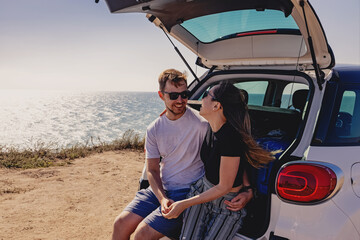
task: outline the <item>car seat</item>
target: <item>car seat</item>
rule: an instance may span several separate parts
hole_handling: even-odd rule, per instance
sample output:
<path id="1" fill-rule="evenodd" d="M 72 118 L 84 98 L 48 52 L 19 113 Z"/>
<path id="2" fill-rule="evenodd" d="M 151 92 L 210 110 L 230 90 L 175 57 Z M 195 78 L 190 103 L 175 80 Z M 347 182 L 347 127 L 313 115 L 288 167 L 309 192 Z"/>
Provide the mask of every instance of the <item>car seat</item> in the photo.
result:
<path id="1" fill-rule="evenodd" d="M 350 136 L 351 132 L 352 116 L 350 113 L 344 112 L 339 112 L 335 123 L 335 132 L 336 136 Z"/>
<path id="2" fill-rule="evenodd" d="M 301 90 L 297 90 L 293 93 L 292 100 L 292 106 L 296 109 L 300 111 L 302 113 L 305 107 L 307 100 L 307 98 L 309 90 L 305 89 L 299 89 Z"/>
<path id="3" fill-rule="evenodd" d="M 247 91 L 243 89 L 239 89 L 241 94 L 242 94 L 243 97 L 246 104 L 248 104 L 248 100 L 249 96 Z"/>

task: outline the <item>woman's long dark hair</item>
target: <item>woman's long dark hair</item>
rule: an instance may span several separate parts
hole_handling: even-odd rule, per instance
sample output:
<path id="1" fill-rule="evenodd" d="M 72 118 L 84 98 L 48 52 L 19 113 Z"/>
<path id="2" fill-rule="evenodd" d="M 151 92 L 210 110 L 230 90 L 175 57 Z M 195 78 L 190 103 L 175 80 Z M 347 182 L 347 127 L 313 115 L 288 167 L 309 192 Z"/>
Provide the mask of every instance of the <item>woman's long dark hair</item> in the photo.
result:
<path id="1" fill-rule="evenodd" d="M 262 167 L 274 159 L 271 153 L 265 150 L 256 143 L 251 134 L 251 126 L 250 117 L 248 111 L 247 100 L 247 96 L 239 89 L 229 82 L 222 82 L 218 87 L 214 89 L 213 93 L 215 97 L 214 101 L 215 100 L 221 103 L 223 109 L 223 113 L 227 121 L 231 126 L 235 128 L 237 132 L 241 135 L 242 139 L 245 144 L 246 148 L 244 152 L 248 162 L 254 167 L 257 168 Z"/>

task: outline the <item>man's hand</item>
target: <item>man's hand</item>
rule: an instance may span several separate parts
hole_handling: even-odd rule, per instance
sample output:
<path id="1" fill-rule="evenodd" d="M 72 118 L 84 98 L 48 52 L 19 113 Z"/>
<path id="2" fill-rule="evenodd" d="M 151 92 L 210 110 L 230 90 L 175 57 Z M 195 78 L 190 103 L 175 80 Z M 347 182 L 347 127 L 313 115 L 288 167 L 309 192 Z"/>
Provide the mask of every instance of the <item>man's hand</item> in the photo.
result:
<path id="1" fill-rule="evenodd" d="M 161 202 L 161 211 L 164 217 L 164 214 L 167 214 L 170 210 L 169 208 L 172 203 L 173 203 L 175 202 L 171 199 L 163 198 Z"/>
<path id="2" fill-rule="evenodd" d="M 251 189 L 250 190 L 243 192 L 240 193 L 230 201 L 225 200 L 224 203 L 229 206 L 226 208 L 232 211 L 238 211 L 245 207 L 248 202 L 253 198 L 253 193 Z"/>
<path id="3" fill-rule="evenodd" d="M 182 212 L 186 209 L 186 206 L 184 202 L 182 201 L 177 201 L 179 202 L 175 202 L 169 207 L 169 211 L 165 214 L 163 212 L 163 216 L 168 219 L 171 219 L 179 217 Z"/>

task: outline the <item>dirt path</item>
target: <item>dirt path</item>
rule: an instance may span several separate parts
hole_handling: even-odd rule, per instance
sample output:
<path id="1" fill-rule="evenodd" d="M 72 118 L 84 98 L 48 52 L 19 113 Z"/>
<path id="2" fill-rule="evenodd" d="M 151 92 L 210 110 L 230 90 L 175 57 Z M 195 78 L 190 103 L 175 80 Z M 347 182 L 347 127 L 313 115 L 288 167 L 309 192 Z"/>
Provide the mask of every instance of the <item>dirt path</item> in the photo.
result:
<path id="1" fill-rule="evenodd" d="M 113 220 L 133 197 L 137 189 L 144 161 L 144 156 L 143 152 L 123 151 L 117 152 L 107 152 L 76 160 L 69 166 L 27 170 L 18 170 L 0 169 L 0 240 L 6 240 L 15 239 L 19 240 L 62 239 L 92 239 L 97 240 L 110 239 Z"/>

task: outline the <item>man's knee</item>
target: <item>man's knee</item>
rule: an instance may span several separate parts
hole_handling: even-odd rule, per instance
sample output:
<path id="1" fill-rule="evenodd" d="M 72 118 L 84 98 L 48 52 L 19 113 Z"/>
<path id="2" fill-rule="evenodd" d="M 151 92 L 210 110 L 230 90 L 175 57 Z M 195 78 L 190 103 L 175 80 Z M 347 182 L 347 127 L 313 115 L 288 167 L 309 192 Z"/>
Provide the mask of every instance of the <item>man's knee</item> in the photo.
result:
<path id="1" fill-rule="evenodd" d="M 143 222 L 141 222 L 137 228 L 134 234 L 134 240 L 145 240 L 143 239 L 152 240 L 159 239 L 164 236 L 164 235 L 160 233 L 151 227 L 147 224 Z"/>
<path id="2" fill-rule="evenodd" d="M 114 229 L 120 229 L 124 226 L 125 228 L 126 222 L 126 221 L 123 216 L 119 215 L 120 216 L 117 216 L 114 222 Z"/>
<path id="3" fill-rule="evenodd" d="M 117 216 L 114 222 L 114 226 L 113 224 L 115 234 L 119 234 L 122 233 L 127 235 L 133 233 L 137 227 L 140 222 L 141 222 L 143 218 L 133 213 L 129 212 L 123 212 L 118 216 Z"/>

